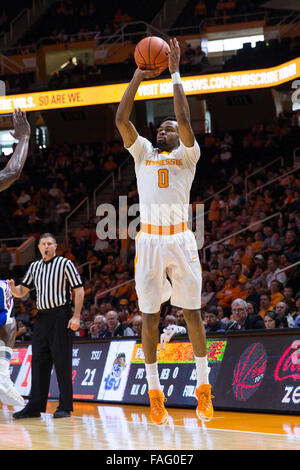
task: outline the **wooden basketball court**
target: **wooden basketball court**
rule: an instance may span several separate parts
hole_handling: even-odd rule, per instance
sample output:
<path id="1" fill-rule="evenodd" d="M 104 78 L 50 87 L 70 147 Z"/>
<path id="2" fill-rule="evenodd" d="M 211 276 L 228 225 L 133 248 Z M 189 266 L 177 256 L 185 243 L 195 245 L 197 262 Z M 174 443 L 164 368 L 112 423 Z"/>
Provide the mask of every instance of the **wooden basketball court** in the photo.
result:
<path id="1" fill-rule="evenodd" d="M 215 411 L 215 416 L 211 422 L 202 424 L 197 418 L 194 410 L 186 409 L 169 409 L 170 420 L 168 425 L 159 427 L 151 423 L 148 407 L 75 402 L 74 411 L 71 418 L 53 419 L 52 414 L 56 410 L 57 402 L 48 402 L 47 413 L 43 413 L 40 418 L 33 418 L 22 420 L 14 420 L 11 414 L 19 409 L 0 405 L 0 450 L 7 450 L 300 450 L 300 416 Z"/>

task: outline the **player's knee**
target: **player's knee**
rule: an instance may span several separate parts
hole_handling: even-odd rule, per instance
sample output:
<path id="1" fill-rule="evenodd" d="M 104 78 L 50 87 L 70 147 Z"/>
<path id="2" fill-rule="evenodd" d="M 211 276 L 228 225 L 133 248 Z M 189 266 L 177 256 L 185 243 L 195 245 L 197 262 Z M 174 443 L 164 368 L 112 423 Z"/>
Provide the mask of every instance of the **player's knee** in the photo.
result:
<path id="1" fill-rule="evenodd" d="M 155 330 L 158 326 L 160 317 L 159 312 L 156 314 L 142 314 L 142 327 L 144 331 L 144 332 L 151 331 Z"/>
<path id="2" fill-rule="evenodd" d="M 182 309 L 183 311 L 184 318 L 188 326 L 188 324 L 190 324 L 202 322 L 201 313 L 199 309 L 191 310 L 186 309 Z"/>

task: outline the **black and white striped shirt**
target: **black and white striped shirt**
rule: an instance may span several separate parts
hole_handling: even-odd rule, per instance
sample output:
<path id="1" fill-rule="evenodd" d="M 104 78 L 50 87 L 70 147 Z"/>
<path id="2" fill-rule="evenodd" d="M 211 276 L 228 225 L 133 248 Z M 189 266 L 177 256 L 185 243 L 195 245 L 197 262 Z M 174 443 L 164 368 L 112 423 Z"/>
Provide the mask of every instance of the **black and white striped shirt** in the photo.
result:
<path id="1" fill-rule="evenodd" d="M 70 303 L 71 299 L 71 289 L 77 288 L 83 285 L 79 274 L 72 261 L 66 258 L 57 255 L 48 261 L 41 260 L 31 263 L 31 264 L 21 284 L 29 289 L 33 284 L 36 290 L 36 301 L 38 310 L 52 309 L 53 308 L 62 306 Z"/>

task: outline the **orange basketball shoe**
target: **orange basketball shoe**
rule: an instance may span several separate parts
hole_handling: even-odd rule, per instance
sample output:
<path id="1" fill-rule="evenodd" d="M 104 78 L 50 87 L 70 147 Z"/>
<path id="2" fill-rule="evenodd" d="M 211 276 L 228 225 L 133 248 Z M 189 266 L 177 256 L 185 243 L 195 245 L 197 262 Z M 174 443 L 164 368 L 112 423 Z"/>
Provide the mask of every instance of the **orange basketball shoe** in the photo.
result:
<path id="1" fill-rule="evenodd" d="M 152 421 L 154 424 L 159 425 L 167 424 L 168 422 L 168 413 L 166 409 L 165 410 L 164 401 L 165 403 L 166 399 L 164 396 L 163 392 L 157 389 L 153 389 L 148 391 L 148 393 L 150 400 L 150 405 L 151 409 L 150 413 Z"/>
<path id="2" fill-rule="evenodd" d="M 213 416 L 213 412 L 214 412 L 212 403 L 211 398 L 215 398 L 211 395 L 211 385 L 207 384 L 203 384 L 205 385 L 202 385 L 197 388 L 195 393 L 198 400 L 198 403 L 196 411 L 198 418 L 202 420 L 207 422 L 211 420 Z"/>

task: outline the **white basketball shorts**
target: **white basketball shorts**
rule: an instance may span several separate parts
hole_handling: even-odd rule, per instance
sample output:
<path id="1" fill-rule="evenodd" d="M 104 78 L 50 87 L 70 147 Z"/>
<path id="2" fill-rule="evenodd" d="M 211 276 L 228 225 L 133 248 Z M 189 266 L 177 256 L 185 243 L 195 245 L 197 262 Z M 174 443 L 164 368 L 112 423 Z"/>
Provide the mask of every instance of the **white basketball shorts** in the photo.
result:
<path id="1" fill-rule="evenodd" d="M 135 280 L 139 306 L 139 310 L 143 313 L 155 313 L 159 312 L 161 304 L 170 299 L 171 305 L 186 309 L 200 309 L 201 305 L 202 274 L 195 236 L 189 229 L 183 232 L 170 235 L 159 235 L 146 233 L 141 231 L 137 234 L 135 242 L 136 253 L 135 260 Z"/>

